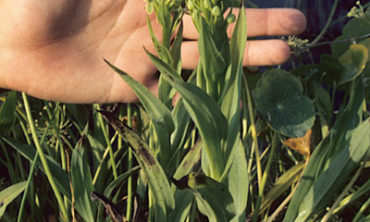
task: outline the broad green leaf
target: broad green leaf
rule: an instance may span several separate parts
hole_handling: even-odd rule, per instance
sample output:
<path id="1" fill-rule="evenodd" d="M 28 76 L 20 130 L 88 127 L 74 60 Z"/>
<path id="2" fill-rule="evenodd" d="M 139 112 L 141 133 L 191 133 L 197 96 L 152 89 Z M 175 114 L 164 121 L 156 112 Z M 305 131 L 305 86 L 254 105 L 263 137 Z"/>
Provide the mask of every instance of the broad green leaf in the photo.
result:
<path id="1" fill-rule="evenodd" d="M 74 149 L 72 154 L 71 165 L 71 180 L 73 189 L 74 199 L 74 206 L 77 211 L 85 221 L 94 221 L 96 209 L 96 205 L 92 201 L 90 197 L 92 192 L 94 191 L 90 170 L 81 141 L 79 141 L 77 145 Z"/>
<path id="2" fill-rule="evenodd" d="M 0 191 L 0 219 L 4 214 L 7 207 L 15 198 L 25 190 L 27 184 L 26 181 L 25 181 L 14 184 Z"/>
<path id="3" fill-rule="evenodd" d="M 1 105 L 0 112 L 0 131 L 5 131 L 5 132 L 10 130 L 13 124 L 15 119 L 15 115 L 17 100 L 17 95 L 15 91 L 10 91 L 6 98 L 5 97 L 5 102 Z"/>
<path id="4" fill-rule="evenodd" d="M 225 138 L 227 131 L 227 122 L 216 102 L 202 90 L 193 84 L 184 82 L 183 80 L 176 75 L 172 68 L 156 57 L 148 52 L 147 53 L 154 64 L 161 72 L 165 78 L 177 91 L 183 98 L 185 107 L 200 132 L 207 156 L 211 165 L 211 173 L 213 178 L 217 179 L 221 176 L 223 169 L 223 159 L 221 151 L 221 140 Z"/>
<path id="5" fill-rule="evenodd" d="M 330 164 L 333 159 L 333 155 L 340 153 L 344 149 L 348 149 L 348 139 L 350 139 L 352 135 L 352 130 L 358 127 L 361 122 L 363 110 L 364 93 L 362 85 L 360 80 L 356 80 L 352 85 L 352 89 L 349 102 L 345 109 L 338 117 L 334 125 L 331 129 L 328 136 L 321 141 L 316 147 L 305 169 L 304 173 L 296 191 L 293 196 L 285 216 L 284 221 L 294 221 L 299 214 L 300 206 L 314 182 L 324 171 L 330 167 Z M 346 179 L 344 172 L 342 179 Z M 335 180 L 335 177 L 330 179 Z M 336 184 L 339 186 L 342 184 Z"/>
<path id="6" fill-rule="evenodd" d="M 235 206 L 235 215 L 231 221 L 236 221 L 242 222 L 246 221 L 246 212 L 245 212 L 247 204 L 249 189 L 249 181 L 247 169 L 247 164 L 246 157 L 242 143 L 240 139 L 237 139 L 234 146 L 235 151 L 232 153 L 233 159 L 231 167 L 229 172 L 227 178 L 228 189 L 233 199 L 233 202 Z"/>
<path id="7" fill-rule="evenodd" d="M 174 201 L 174 197 L 167 179 L 166 175 L 161 166 L 155 158 L 148 146 L 140 137 L 139 135 L 123 123 L 116 118 L 110 113 L 106 112 L 102 112 L 104 117 L 122 137 L 124 141 L 128 143 L 133 150 L 136 158 L 140 166 L 143 170 L 147 179 L 153 195 L 156 204 L 155 208 L 160 209 L 156 211 L 155 221 L 166 221 L 167 215 L 169 210 L 173 209 L 175 205 Z"/>
<path id="8" fill-rule="evenodd" d="M 349 47 L 349 48 L 339 59 L 344 68 L 339 84 L 342 84 L 353 80 L 360 75 L 363 71 L 365 69 L 368 58 L 368 52 L 367 48 L 363 45 L 359 44 L 354 44 Z"/>
<path id="9" fill-rule="evenodd" d="M 270 207 L 273 202 L 279 197 L 283 194 L 299 179 L 303 169 L 304 169 L 305 164 L 303 163 L 299 163 L 288 170 L 276 180 L 272 187 L 269 191 L 263 198 L 261 204 L 260 211 L 259 209 L 259 214 L 261 214 Z"/>
<path id="10" fill-rule="evenodd" d="M 282 70 L 269 70 L 264 73 L 253 91 L 253 96 L 257 109 L 262 115 L 269 125 L 275 130 L 289 137 L 303 137 L 309 129 L 313 126 L 315 118 L 315 114 L 312 101 L 306 96 L 303 95 L 303 90 L 300 81 L 290 73 Z"/>
<path id="11" fill-rule="evenodd" d="M 46 159 L 49 167 L 59 191 L 64 195 L 66 196 L 69 201 L 71 200 L 70 185 L 68 181 L 68 175 L 56 161 L 50 157 L 51 156 L 46 155 Z M 35 154 L 36 156 L 36 152 L 35 148 L 25 144 L 23 144 L 16 140 L 12 138 L 8 137 L 2 137 L 3 140 L 12 147 L 24 157 L 30 161 L 31 162 L 33 161 Z M 39 164 L 40 159 L 37 166 L 43 172 L 45 171 L 44 170 L 41 164 Z"/>
<path id="12" fill-rule="evenodd" d="M 146 88 L 142 85 L 136 81 L 126 73 L 107 62 L 115 72 L 117 72 L 130 86 L 134 91 L 150 117 L 155 129 L 161 151 L 160 154 L 162 163 L 167 163 L 170 158 L 172 153 L 170 143 L 170 136 L 173 131 L 175 127 L 174 122 L 172 118 L 170 110 L 157 98 Z"/>

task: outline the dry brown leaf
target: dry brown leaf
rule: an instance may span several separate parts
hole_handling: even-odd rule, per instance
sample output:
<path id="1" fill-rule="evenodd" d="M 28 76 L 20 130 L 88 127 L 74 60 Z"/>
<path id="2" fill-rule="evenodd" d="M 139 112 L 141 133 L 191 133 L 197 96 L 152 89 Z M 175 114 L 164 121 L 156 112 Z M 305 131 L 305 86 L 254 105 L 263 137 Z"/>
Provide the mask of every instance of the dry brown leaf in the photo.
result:
<path id="1" fill-rule="evenodd" d="M 311 139 L 312 130 L 310 128 L 303 137 L 297 138 L 290 138 L 284 141 L 283 142 L 284 145 L 294 150 L 307 157 L 311 156 L 310 155 L 310 151 Z"/>

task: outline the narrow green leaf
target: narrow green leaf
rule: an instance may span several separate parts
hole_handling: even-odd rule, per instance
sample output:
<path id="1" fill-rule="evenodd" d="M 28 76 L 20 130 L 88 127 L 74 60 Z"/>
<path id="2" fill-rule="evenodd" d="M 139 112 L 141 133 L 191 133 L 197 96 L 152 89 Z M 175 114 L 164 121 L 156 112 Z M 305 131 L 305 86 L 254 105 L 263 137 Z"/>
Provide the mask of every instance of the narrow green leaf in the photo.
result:
<path id="1" fill-rule="evenodd" d="M 16 184 L 14 184 L 1 191 L 0 192 L 0 219 L 4 214 L 7 207 L 15 198 L 25 190 L 26 186 L 26 181 L 24 181 Z"/>
<path id="2" fill-rule="evenodd" d="M 138 172 L 140 169 L 139 165 L 130 169 L 117 177 L 118 178 L 114 180 L 108 185 L 107 185 L 104 191 L 104 196 L 110 198 L 112 193 L 117 187 L 121 186 L 128 177 L 133 175 L 133 174 Z"/>
<path id="3" fill-rule="evenodd" d="M 110 113 L 106 112 L 102 112 L 104 117 L 122 137 L 130 146 L 133 150 L 136 158 L 140 166 L 143 170 L 147 179 L 157 206 L 160 210 L 156 211 L 156 216 L 155 214 L 156 221 L 166 221 L 167 215 L 169 211 L 175 207 L 174 197 L 165 173 L 160 165 L 151 152 L 147 144 L 141 139 L 139 135 L 123 123 L 116 118 Z"/>
<path id="4" fill-rule="evenodd" d="M 85 221 L 94 221 L 96 209 L 96 205 L 92 201 L 90 197 L 94 189 L 92 182 L 92 179 L 89 166 L 85 154 L 83 146 L 81 140 L 77 145 L 72 154 L 71 165 L 71 179 L 73 190 L 74 197 L 75 203 L 74 201 L 74 206 L 77 211 Z"/>

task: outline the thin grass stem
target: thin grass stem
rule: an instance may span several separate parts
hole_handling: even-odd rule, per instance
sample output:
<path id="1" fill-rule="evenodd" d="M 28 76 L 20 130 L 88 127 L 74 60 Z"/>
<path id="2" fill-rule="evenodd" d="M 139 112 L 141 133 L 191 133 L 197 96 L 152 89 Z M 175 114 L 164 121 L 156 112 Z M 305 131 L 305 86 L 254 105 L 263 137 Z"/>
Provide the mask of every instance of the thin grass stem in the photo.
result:
<path id="1" fill-rule="evenodd" d="M 127 183 L 127 200 L 126 217 L 127 221 L 131 221 L 132 214 L 133 196 L 133 179 L 131 174 L 128 178 Z M 132 109 L 131 104 L 128 104 L 127 107 L 127 123 L 129 127 L 132 127 Z M 129 171 L 133 166 L 133 156 L 132 149 L 128 149 L 128 160 L 127 167 Z"/>
<path id="2" fill-rule="evenodd" d="M 63 219 L 64 221 L 68 221 L 68 214 L 63 202 L 61 195 L 56 185 L 47 162 L 46 158 L 39 141 L 34 123 L 31 112 L 31 111 L 26 93 L 22 93 L 22 95 L 25 107 L 27 117 L 28 121 L 31 131 L 33 140 L 38 153 L 39 153 L 40 159 L 51 187 L 53 191 L 59 205 Z"/>

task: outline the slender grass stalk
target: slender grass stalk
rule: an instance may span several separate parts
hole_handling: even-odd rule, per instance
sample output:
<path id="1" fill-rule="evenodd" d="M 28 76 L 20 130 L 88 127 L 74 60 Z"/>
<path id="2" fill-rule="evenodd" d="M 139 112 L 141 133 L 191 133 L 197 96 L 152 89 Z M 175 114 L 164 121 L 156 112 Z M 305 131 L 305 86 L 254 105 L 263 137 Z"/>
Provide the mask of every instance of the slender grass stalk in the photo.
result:
<path id="1" fill-rule="evenodd" d="M 116 179 L 118 176 L 115 162 L 114 157 L 113 149 L 111 145 L 110 139 L 109 138 L 109 134 L 105 126 L 106 126 L 103 119 L 102 114 L 98 112 L 97 115 L 99 123 L 101 127 L 102 132 L 105 139 L 106 143 L 107 144 L 110 157 L 114 179 Z M 100 105 L 96 104 L 96 109 L 99 110 L 100 110 Z"/>
<path id="2" fill-rule="evenodd" d="M 68 214 L 63 202 L 61 195 L 55 183 L 54 179 L 52 175 L 49 167 L 47 163 L 45 155 L 41 147 L 37 134 L 33 119 L 32 117 L 30 108 L 27 96 L 24 92 L 22 95 L 26 112 L 28 121 L 31 131 L 33 140 L 36 148 L 41 160 L 41 162 L 45 171 L 45 173 L 53 190 L 55 196 L 59 205 L 63 219 L 64 221 L 68 221 Z"/>
<path id="3" fill-rule="evenodd" d="M 253 141 L 252 145 L 251 156 L 253 152 L 254 152 L 256 160 L 257 172 L 257 176 L 259 187 L 260 189 L 262 174 L 262 169 L 261 165 L 260 156 L 258 148 L 258 144 L 256 128 L 254 116 L 254 112 L 252 103 L 252 99 L 250 91 L 247 80 L 245 76 L 243 76 L 243 81 L 246 89 L 247 97 L 248 109 L 250 121 L 250 128 L 252 136 Z M 251 165 L 251 160 L 249 163 L 249 169 Z"/>
<path id="4" fill-rule="evenodd" d="M 332 7 L 327 21 L 325 25 L 319 34 L 312 42 L 308 44 L 308 47 L 314 46 L 316 43 L 320 41 L 323 36 L 326 32 L 328 28 L 329 28 L 333 18 L 339 2 L 339 0 L 335 0 Z"/>
<path id="5" fill-rule="evenodd" d="M 273 140 L 272 143 L 271 152 L 269 156 L 269 158 L 264 171 L 259 190 L 259 195 L 257 199 L 256 206 L 254 212 L 252 221 L 255 222 L 257 221 L 259 210 L 261 202 L 263 196 L 264 190 L 270 171 L 273 160 L 274 157 L 277 149 L 278 143 L 278 136 L 277 132 L 274 132 Z"/>
<path id="6" fill-rule="evenodd" d="M 132 213 L 133 195 L 133 179 L 131 174 L 128 178 L 127 185 L 127 203 L 126 214 L 126 218 L 129 222 L 131 221 Z M 127 122 L 128 126 L 132 127 L 132 109 L 131 104 L 128 104 L 127 107 Z M 132 149 L 128 149 L 128 161 L 127 165 L 128 169 L 131 169 L 133 166 L 133 156 Z"/>
<path id="7" fill-rule="evenodd" d="M 340 203 L 341 201 L 351 188 L 359 177 L 363 168 L 364 168 L 364 163 L 362 163 L 360 167 L 358 169 L 355 174 L 347 185 L 343 190 L 331 207 L 327 213 L 323 217 L 321 222 L 325 222 L 329 221 L 330 217 L 334 214 L 334 211 Z"/>

